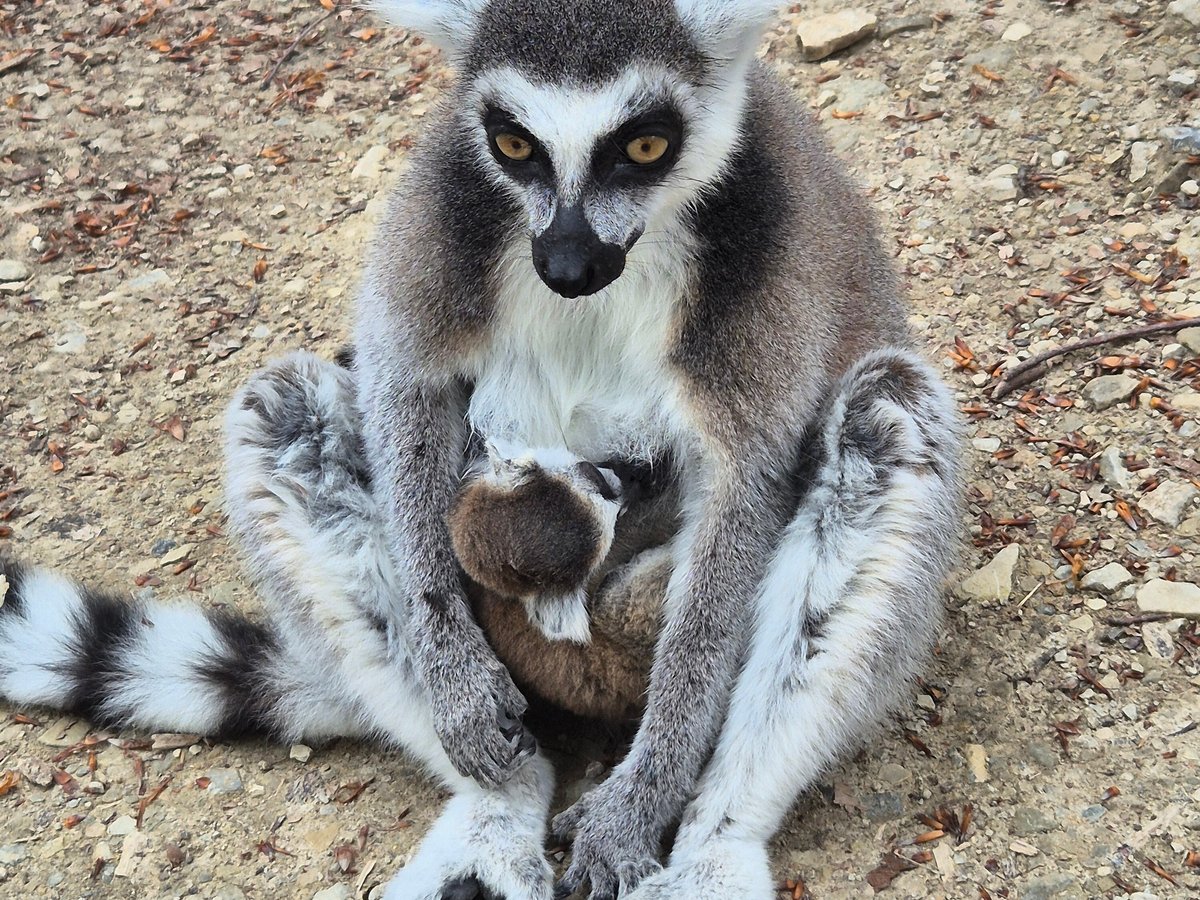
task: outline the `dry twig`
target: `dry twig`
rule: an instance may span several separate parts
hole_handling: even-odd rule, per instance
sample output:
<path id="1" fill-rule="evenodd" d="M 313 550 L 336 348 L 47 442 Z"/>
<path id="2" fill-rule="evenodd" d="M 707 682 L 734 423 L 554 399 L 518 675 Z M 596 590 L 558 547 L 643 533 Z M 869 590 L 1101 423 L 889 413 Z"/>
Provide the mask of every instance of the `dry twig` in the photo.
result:
<path id="1" fill-rule="evenodd" d="M 1111 343 L 1116 343 L 1161 333 L 1173 333 L 1192 327 L 1200 327 L 1200 317 L 1145 325 L 1119 332 L 1107 332 L 1074 342 L 1043 352 L 1024 361 L 1010 370 L 992 392 L 992 400 L 999 400 L 1014 390 L 1044 375 L 1048 369 L 1048 362 L 1060 356 L 1079 350 Z"/>
<path id="2" fill-rule="evenodd" d="M 329 19 L 341 11 L 341 6 L 335 3 L 332 8 L 327 10 L 307 25 L 292 43 L 287 47 L 282 55 L 269 71 L 260 84 L 260 91 L 268 88 L 283 65 L 294 56 L 300 45 L 318 28 Z"/>

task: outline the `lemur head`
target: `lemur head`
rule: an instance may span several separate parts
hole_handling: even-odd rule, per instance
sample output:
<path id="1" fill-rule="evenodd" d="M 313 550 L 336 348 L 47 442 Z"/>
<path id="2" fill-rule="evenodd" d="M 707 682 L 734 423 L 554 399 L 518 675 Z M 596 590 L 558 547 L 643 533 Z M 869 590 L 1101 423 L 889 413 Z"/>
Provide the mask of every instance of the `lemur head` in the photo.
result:
<path id="1" fill-rule="evenodd" d="M 375 0 L 376 7 L 397 23 L 424 33 L 450 53 L 459 70 L 458 121 L 488 177 L 523 209 L 532 241 L 532 263 L 545 285 L 565 298 L 596 294 L 623 273 L 627 254 L 646 232 L 660 230 L 719 180 L 739 138 L 747 69 L 762 29 L 780 0 Z"/>

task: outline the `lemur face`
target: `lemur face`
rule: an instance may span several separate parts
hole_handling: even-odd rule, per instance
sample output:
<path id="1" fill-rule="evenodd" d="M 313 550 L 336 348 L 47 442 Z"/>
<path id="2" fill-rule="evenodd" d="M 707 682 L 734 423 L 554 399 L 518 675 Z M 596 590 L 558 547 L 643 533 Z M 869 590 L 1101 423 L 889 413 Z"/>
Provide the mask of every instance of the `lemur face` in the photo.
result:
<path id="1" fill-rule="evenodd" d="M 397 22 L 421 29 L 454 54 L 461 76 L 457 122 L 480 170 L 523 212 L 521 225 L 531 240 L 531 266 L 549 289 L 566 298 L 597 294 L 623 274 L 637 244 L 672 239 L 671 226 L 719 178 L 740 134 L 746 71 L 761 25 L 778 0 L 424 0 L 375 0 Z"/>

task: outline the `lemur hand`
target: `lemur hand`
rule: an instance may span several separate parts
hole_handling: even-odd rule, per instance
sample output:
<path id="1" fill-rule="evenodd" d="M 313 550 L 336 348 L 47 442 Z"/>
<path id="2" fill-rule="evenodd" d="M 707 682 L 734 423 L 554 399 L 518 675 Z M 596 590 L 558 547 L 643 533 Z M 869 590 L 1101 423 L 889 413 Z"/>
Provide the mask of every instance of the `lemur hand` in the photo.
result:
<path id="1" fill-rule="evenodd" d="M 611 900 L 632 890 L 640 880 L 661 868 L 656 858 L 659 848 L 660 835 L 651 811 L 645 807 L 648 791 L 618 769 L 602 784 L 594 788 L 568 809 L 554 818 L 551 831 L 562 841 L 574 834 L 571 865 L 555 889 L 555 898 L 567 898 L 585 884 L 590 885 L 590 900 Z"/>
<path id="2" fill-rule="evenodd" d="M 514 684 L 508 671 L 496 658 L 479 628 L 465 629 L 461 638 L 442 645 L 432 644 L 417 661 L 430 696 L 434 727 L 451 762 L 457 771 L 487 787 L 495 787 L 507 781 L 537 751 L 536 741 L 520 720 L 527 707 L 525 699 Z"/>

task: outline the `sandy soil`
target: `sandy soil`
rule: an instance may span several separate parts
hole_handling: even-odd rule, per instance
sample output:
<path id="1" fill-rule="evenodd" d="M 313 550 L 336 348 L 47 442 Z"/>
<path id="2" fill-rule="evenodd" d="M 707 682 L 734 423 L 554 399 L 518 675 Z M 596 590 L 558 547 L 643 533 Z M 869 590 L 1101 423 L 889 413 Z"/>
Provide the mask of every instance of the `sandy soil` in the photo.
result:
<path id="1" fill-rule="evenodd" d="M 779 879 L 794 897 L 861 897 L 883 884 L 894 897 L 1183 897 L 1200 895 L 1200 746 L 1196 619 L 1147 613 L 1136 597 L 1155 578 L 1200 581 L 1197 438 L 1197 336 L 1161 335 L 1081 352 L 1000 403 L 990 398 L 998 366 L 1078 337 L 1200 312 L 1200 221 L 1186 146 L 1173 151 L 1160 129 L 1200 122 L 1198 33 L 1158 0 L 954 0 L 868 4 L 884 23 L 936 12 L 938 21 L 807 64 L 796 49 L 795 24 L 839 5 L 823 0 L 782 16 L 764 51 L 811 107 L 878 207 L 914 303 L 913 322 L 972 422 L 964 566 L 948 598 L 949 622 L 934 669 L 894 725 L 802 799 L 774 846 Z M 448 76 L 431 48 L 354 10 L 331 16 L 311 0 L 0 0 L 0 538 L 0 552 L 53 565 L 110 588 L 255 608 L 222 527 L 218 428 L 225 399 L 262 361 L 299 346 L 331 355 L 346 333 L 348 309 L 372 215 Z M 132 733 L 78 748 L 89 727 L 38 709 L 0 709 L 0 770 L 20 773 L 0 799 L 0 897 L 364 897 L 400 864 L 439 810 L 439 791 L 396 755 L 348 741 L 315 750 L 182 738 L 156 750 Z M 263 77 L 310 24 L 306 37 L 264 90 Z M 1079 580 L 1115 561 L 1099 590 Z"/>

